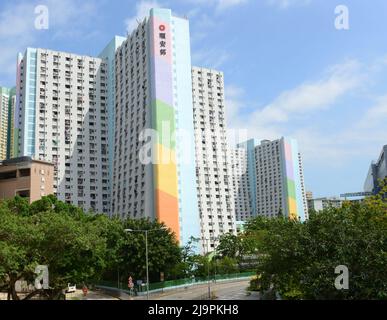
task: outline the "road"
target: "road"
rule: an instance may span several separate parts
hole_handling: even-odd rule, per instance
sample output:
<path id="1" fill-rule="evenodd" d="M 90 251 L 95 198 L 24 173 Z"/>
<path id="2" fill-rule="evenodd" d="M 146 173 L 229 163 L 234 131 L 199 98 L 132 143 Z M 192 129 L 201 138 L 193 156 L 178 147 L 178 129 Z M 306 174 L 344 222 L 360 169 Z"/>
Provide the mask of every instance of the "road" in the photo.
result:
<path id="1" fill-rule="evenodd" d="M 235 282 L 229 282 L 211 283 L 211 290 L 217 298 L 216 300 L 258 300 L 257 296 L 253 295 L 247 295 L 246 289 L 249 284 L 249 280 L 242 280 Z M 194 300 L 204 298 L 208 293 L 208 285 L 201 285 L 196 287 L 189 287 L 188 289 L 165 293 L 157 296 L 151 296 L 150 298 L 153 300 Z"/>
<path id="2" fill-rule="evenodd" d="M 214 300 L 258 300 L 257 294 L 248 295 L 246 289 L 249 284 L 249 280 L 245 278 L 245 280 L 211 283 L 211 292 L 215 295 L 216 299 Z M 152 294 L 150 297 L 151 300 L 205 300 L 208 296 L 208 284 L 204 285 L 200 285 L 193 287 L 187 287 L 187 289 L 180 289 L 160 294 Z M 120 298 L 114 297 L 108 293 L 101 290 L 95 291 L 89 291 L 86 297 L 83 296 L 83 291 L 78 289 L 77 292 L 66 294 L 66 300 L 132 300 L 130 299 L 139 300 L 145 300 L 147 296 L 135 297 L 132 298 L 125 294 L 122 294 Z M 0 295 L 0 300 L 6 299 L 6 294 Z"/>

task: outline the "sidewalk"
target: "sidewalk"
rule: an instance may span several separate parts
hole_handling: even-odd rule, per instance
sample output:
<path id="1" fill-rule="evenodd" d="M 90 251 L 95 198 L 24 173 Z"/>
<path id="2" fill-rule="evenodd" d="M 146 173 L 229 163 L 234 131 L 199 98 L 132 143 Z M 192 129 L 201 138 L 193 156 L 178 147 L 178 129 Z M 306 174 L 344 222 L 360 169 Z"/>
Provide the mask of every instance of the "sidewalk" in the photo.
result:
<path id="1" fill-rule="evenodd" d="M 72 293 L 67 293 L 66 296 L 66 300 L 121 300 L 117 298 L 104 293 L 99 291 L 89 291 L 89 292 L 85 298 L 83 294 L 82 290 L 77 290 L 76 292 Z M 7 300 L 7 293 L 0 292 L 0 301 L 3 300 Z M 27 295 L 23 293 L 18 293 L 19 298 L 22 299 Z"/>
<path id="2" fill-rule="evenodd" d="M 113 296 L 104 293 L 100 291 L 89 291 L 87 295 L 88 296 L 84 296 L 82 290 L 78 290 L 74 293 L 67 293 L 66 296 L 66 300 L 119 300 L 119 299 Z"/>

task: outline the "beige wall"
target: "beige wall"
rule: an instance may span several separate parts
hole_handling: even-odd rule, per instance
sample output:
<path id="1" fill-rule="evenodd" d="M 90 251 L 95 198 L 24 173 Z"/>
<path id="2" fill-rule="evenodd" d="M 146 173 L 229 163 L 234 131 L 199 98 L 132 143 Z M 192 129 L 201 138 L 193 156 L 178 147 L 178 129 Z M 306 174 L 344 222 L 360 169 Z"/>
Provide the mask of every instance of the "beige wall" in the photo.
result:
<path id="1" fill-rule="evenodd" d="M 13 179 L 0 180 L 0 199 L 7 199 L 12 198 L 16 195 L 18 191 L 29 190 L 30 192 L 30 203 L 38 200 L 43 196 L 53 194 L 53 165 L 46 163 L 35 161 L 28 163 L 22 163 L 10 166 L 0 166 L 0 172 L 8 172 L 17 170 L 17 177 Z M 31 168 L 30 177 L 21 177 L 19 170 Z"/>
<path id="2" fill-rule="evenodd" d="M 39 162 L 32 164 L 31 173 L 31 202 L 38 200 L 43 196 L 53 194 L 53 165 L 50 165 Z"/>

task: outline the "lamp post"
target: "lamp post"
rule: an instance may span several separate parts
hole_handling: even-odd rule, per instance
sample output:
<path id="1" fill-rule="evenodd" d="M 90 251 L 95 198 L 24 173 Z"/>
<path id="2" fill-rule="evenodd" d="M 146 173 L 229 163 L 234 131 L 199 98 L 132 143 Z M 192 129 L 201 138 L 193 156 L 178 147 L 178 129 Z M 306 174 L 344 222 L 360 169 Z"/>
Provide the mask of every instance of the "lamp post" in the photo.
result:
<path id="1" fill-rule="evenodd" d="M 209 241 L 212 239 L 206 238 L 202 238 L 203 241 L 205 241 L 207 250 L 206 249 L 208 256 L 207 270 L 208 276 L 208 298 L 211 299 L 211 291 L 210 274 L 210 268 L 209 245 Z M 214 243 L 216 240 L 217 242 L 219 238 L 218 237 L 214 237 L 213 239 Z M 216 265 L 215 267 L 215 283 L 216 281 Z M 215 252 L 216 252 L 217 247 L 214 248 Z M 216 264 L 216 259 L 215 262 Z"/>
<path id="2" fill-rule="evenodd" d="M 210 264 L 209 255 L 209 250 L 208 246 L 210 239 L 206 238 L 202 238 L 203 242 L 204 240 L 206 244 L 206 250 L 205 252 L 208 256 L 207 268 L 207 272 L 208 292 L 208 298 L 211 299 L 211 292 L 210 275 Z"/>
<path id="3" fill-rule="evenodd" d="M 145 233 L 146 251 L 146 270 L 147 288 L 147 300 L 149 300 L 149 268 L 148 249 L 148 232 L 161 230 L 165 230 L 168 228 L 164 227 L 160 229 L 146 230 L 141 230 L 125 229 L 124 231 L 129 233 L 130 232 L 143 232 Z"/>

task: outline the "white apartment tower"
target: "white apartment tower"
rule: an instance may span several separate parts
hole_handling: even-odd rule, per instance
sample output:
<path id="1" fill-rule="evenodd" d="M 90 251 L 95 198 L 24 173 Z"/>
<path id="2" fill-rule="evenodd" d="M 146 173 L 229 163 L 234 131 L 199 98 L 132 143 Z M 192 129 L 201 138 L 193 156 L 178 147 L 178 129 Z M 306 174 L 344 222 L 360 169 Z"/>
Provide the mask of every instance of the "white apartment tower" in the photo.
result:
<path id="1" fill-rule="evenodd" d="M 234 160 L 233 165 L 234 185 L 236 188 L 236 202 L 238 219 L 245 221 L 249 219 L 260 215 L 270 217 L 282 216 L 301 221 L 308 219 L 308 208 L 307 204 L 301 155 L 298 150 L 298 146 L 297 141 L 293 139 L 282 138 L 274 141 L 264 140 L 256 146 L 253 139 L 238 145 L 238 149 L 232 153 L 239 155 L 239 165 L 247 162 L 247 165 L 240 170 Z M 249 203 L 250 207 L 241 205 L 244 203 Z M 244 179 L 247 175 L 248 179 Z"/>
<path id="2" fill-rule="evenodd" d="M 139 141 L 140 133 L 147 128 L 151 128 L 151 110 L 149 106 L 151 102 L 149 91 L 150 85 L 149 77 L 150 71 L 148 52 L 148 33 L 147 22 L 143 21 L 138 27 L 123 43 L 116 52 L 115 65 L 116 84 L 115 101 L 115 136 L 114 149 L 113 172 L 112 214 L 122 217 L 143 218 L 149 217 L 153 219 L 153 201 L 151 201 L 153 191 L 151 187 L 153 179 L 152 165 L 145 165 L 140 162 L 139 153 L 147 141 Z"/>
<path id="3" fill-rule="evenodd" d="M 256 202 L 258 214 L 270 217 L 282 215 L 296 220 L 305 221 L 308 217 L 308 208 L 307 204 L 302 163 L 297 141 L 293 139 L 282 138 L 274 141 L 264 140 L 255 148 L 257 197 Z"/>
<path id="4" fill-rule="evenodd" d="M 226 233 L 236 233 L 233 186 L 231 161 L 227 142 L 225 112 L 224 79 L 223 73 L 218 71 L 203 68 L 193 67 L 192 71 L 193 99 L 196 157 L 196 163 L 197 187 L 199 199 L 199 209 L 201 221 L 201 230 L 203 239 L 208 239 L 210 251 L 214 249 L 218 243 L 219 236 Z"/>
<path id="5" fill-rule="evenodd" d="M 146 218 L 155 219 L 166 224 L 175 234 L 180 243 L 187 243 L 191 236 L 200 237 L 199 217 L 195 175 L 195 160 L 192 95 L 191 63 L 189 29 L 189 23 L 187 19 L 175 16 L 169 9 L 152 9 L 149 14 L 117 49 L 115 57 L 116 92 L 115 97 L 115 112 L 112 208 L 111 214 L 118 217 Z M 179 131 L 185 131 L 185 139 L 179 138 Z"/>
<path id="6" fill-rule="evenodd" d="M 279 140 L 275 141 L 263 140 L 255 149 L 256 166 L 257 186 L 257 209 L 260 215 L 271 217 L 277 216 L 281 214 L 286 214 L 282 211 L 285 206 L 286 196 L 284 198 L 284 190 L 285 192 L 283 165 L 280 144 Z"/>
<path id="7" fill-rule="evenodd" d="M 108 153 L 107 76 L 106 64 L 102 59 L 62 52 L 40 49 L 28 48 L 24 55 L 19 55 L 18 64 L 15 122 L 15 148 L 17 156 L 29 156 L 37 160 L 42 160 L 54 163 L 55 167 L 54 176 L 54 192 L 58 199 L 81 207 L 87 210 L 91 209 L 97 212 L 109 213 L 110 204 L 110 194 L 108 176 Z M 43 189 L 41 195 L 46 195 Z"/>
<path id="8" fill-rule="evenodd" d="M 17 78 L 14 143 L 15 156 L 26 156 L 55 163 L 54 192 L 59 199 L 90 210 L 107 213 L 111 216 L 155 219 L 166 224 L 183 244 L 189 241 L 191 236 L 203 239 L 202 246 L 203 251 L 212 251 L 217 245 L 219 236 L 226 233 L 236 233 L 232 165 L 226 135 L 224 80 L 221 72 L 191 66 L 190 33 L 188 19 L 173 15 L 170 9 L 151 9 L 149 14 L 127 38 L 114 37 L 97 58 L 49 50 L 28 48 L 24 55 L 19 55 Z"/>
<path id="9" fill-rule="evenodd" d="M 7 157 L 7 143 L 9 115 L 9 108 L 11 96 L 10 95 L 10 90 L 7 88 L 0 87 L 0 160 L 5 160 Z"/>
<path id="10" fill-rule="evenodd" d="M 248 163 L 247 150 L 242 148 L 238 148 L 230 151 L 231 157 L 232 170 L 233 184 L 235 204 L 235 215 L 237 221 L 246 221 L 252 217 L 251 199 L 250 182 L 250 178 L 248 172 Z"/>

